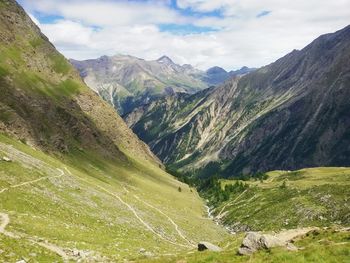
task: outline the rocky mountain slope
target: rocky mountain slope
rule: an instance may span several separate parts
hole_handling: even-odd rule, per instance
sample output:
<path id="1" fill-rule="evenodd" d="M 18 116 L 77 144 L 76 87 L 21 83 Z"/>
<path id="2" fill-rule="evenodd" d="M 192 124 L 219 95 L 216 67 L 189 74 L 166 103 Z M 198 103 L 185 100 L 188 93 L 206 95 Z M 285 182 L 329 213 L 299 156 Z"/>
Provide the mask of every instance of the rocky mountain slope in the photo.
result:
<path id="1" fill-rule="evenodd" d="M 195 190 L 176 180 L 160 168 L 161 164 L 145 144 L 138 139 L 117 114 L 113 108 L 84 84 L 76 70 L 53 46 L 30 19 L 23 9 L 13 0 L 0 0 L 0 201 L 0 261 L 15 262 L 22 260 L 26 262 L 109 262 L 128 261 L 171 253 L 184 253 L 193 249 L 200 240 L 220 241 L 226 234 L 223 230 L 205 217 L 204 205 Z"/>
<path id="2" fill-rule="evenodd" d="M 119 113 L 123 114 L 128 112 L 136 106 L 146 103 L 152 98 L 161 96 L 168 93 L 179 92 L 193 93 L 208 86 L 196 76 L 202 73 L 188 65 L 181 66 L 176 64 L 169 58 L 164 56 L 154 61 L 147 61 L 135 57 L 123 55 L 117 55 L 112 57 L 104 56 L 98 59 L 94 59 L 83 61 L 69 60 L 79 71 L 86 84 L 117 109 Z"/>
<path id="3" fill-rule="evenodd" d="M 70 60 L 73 65 L 79 70 L 80 74 L 88 86 L 96 92 L 105 100 L 115 107 L 120 114 L 125 114 L 131 111 L 136 107 L 143 105 L 160 97 L 176 93 L 187 93 L 192 94 L 200 90 L 207 88 L 212 85 L 217 85 L 227 80 L 230 76 L 244 74 L 252 70 L 245 67 L 237 71 L 226 72 L 224 69 L 217 67 L 212 68 L 205 72 L 194 68 L 190 65 L 186 64 L 181 66 L 175 63 L 167 56 L 163 56 L 157 60 L 153 61 L 149 61 L 131 56 L 121 55 L 117 55 L 112 57 L 104 56 L 99 58 L 82 61 Z"/>
<path id="4" fill-rule="evenodd" d="M 277 169 L 288 170 L 316 166 L 350 166 L 350 128 L 350 104 L 348 98 L 350 94 L 350 25 L 340 31 L 320 37 L 300 51 L 295 50 L 284 57 L 247 75 L 235 78 L 218 87 L 205 90 L 193 95 L 178 94 L 174 96 L 170 96 L 137 109 L 125 117 L 128 124 L 142 140 L 148 143 L 159 158 L 174 168 L 180 168 L 184 171 L 196 171 L 203 176 L 218 174 L 226 177 Z"/>

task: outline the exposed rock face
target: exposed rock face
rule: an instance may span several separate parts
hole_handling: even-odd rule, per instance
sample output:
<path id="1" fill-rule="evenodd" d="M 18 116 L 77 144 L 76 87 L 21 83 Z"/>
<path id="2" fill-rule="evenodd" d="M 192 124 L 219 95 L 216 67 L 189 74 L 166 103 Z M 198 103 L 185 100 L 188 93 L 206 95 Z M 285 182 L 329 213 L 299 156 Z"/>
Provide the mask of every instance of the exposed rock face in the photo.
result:
<path id="1" fill-rule="evenodd" d="M 243 76 L 236 77 L 217 88 L 211 88 L 192 95 L 181 94 L 164 98 L 137 109 L 124 117 L 129 125 L 141 139 L 148 143 L 157 156 L 169 165 L 187 171 L 195 171 L 202 176 L 209 176 L 216 174 L 226 177 L 249 173 L 279 169 L 284 170 L 296 170 L 304 167 L 321 166 L 350 166 L 350 103 L 348 99 L 350 95 L 350 25 L 338 32 L 321 36 L 299 52 L 295 50 L 284 57 L 269 65 Z"/>

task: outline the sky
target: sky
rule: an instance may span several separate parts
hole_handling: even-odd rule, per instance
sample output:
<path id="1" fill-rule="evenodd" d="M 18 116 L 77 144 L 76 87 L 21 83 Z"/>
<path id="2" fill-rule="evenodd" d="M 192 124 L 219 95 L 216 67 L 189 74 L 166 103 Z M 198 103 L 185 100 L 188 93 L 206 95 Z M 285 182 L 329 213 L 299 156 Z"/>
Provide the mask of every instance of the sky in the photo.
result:
<path id="1" fill-rule="evenodd" d="M 103 55 L 127 54 L 153 61 L 165 54 L 178 64 L 189 64 L 204 70 L 216 65 L 231 71 L 245 66 L 259 67 L 270 63 L 295 49 L 301 49 L 322 34 L 333 32 L 350 24 L 350 0 L 187 0 L 17 0 L 60 52 L 67 57 L 80 60 L 99 57 Z"/>

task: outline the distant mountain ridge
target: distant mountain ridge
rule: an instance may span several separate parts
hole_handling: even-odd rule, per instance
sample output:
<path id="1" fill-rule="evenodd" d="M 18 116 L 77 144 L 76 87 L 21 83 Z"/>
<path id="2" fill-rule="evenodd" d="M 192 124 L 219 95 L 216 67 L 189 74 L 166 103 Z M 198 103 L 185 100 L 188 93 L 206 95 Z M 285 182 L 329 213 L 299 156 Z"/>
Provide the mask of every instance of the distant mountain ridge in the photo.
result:
<path id="1" fill-rule="evenodd" d="M 216 85 L 221 84 L 226 80 L 233 77 L 247 74 L 256 70 L 256 68 L 249 68 L 245 66 L 240 69 L 234 71 L 230 71 L 228 72 L 222 68 L 220 67 L 215 66 L 207 70 L 205 75 L 203 78 L 203 80 L 211 85 Z"/>
<path id="2" fill-rule="evenodd" d="M 350 103 L 347 99 L 350 95 L 350 25 L 338 32 L 321 36 L 299 52 L 295 50 L 284 57 L 247 75 L 235 77 L 221 86 L 205 90 L 193 95 L 182 95 L 170 96 L 137 109 L 124 117 L 129 125 L 140 138 L 150 145 L 155 154 L 170 166 L 185 171 L 195 171 L 202 176 L 210 176 L 217 174 L 226 177 L 249 173 L 279 169 L 288 170 L 317 166 L 350 166 Z M 223 72 L 215 68 L 214 72 Z"/>
<path id="3" fill-rule="evenodd" d="M 80 61 L 71 59 L 70 61 L 79 71 L 86 84 L 108 102 L 115 107 L 120 114 L 126 114 L 138 106 L 146 104 L 150 101 L 166 95 L 169 91 L 193 94 L 212 85 L 216 85 L 223 82 L 233 74 L 225 71 L 224 74 L 216 74 L 210 70 L 206 72 L 199 70 L 188 64 L 182 66 L 175 63 L 167 56 L 163 56 L 156 60 L 148 61 L 136 57 L 124 55 L 117 55 L 111 57 L 105 56 L 95 59 Z"/>

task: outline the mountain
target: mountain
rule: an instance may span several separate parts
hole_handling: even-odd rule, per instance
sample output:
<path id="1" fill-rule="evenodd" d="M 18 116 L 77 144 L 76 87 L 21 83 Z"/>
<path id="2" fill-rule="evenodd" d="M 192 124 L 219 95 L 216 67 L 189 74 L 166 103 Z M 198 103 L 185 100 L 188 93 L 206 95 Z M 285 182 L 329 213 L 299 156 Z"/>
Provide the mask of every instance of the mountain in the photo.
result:
<path id="1" fill-rule="evenodd" d="M 350 94 L 350 26 L 339 31 L 320 37 L 300 51 L 295 50 L 284 57 L 269 65 L 243 76 L 237 76 L 218 87 L 205 90 L 193 95 L 181 94 L 170 96 L 136 109 L 125 117 L 128 124 L 141 139 L 148 143 L 155 154 L 169 166 L 189 172 L 195 171 L 202 176 L 211 176 L 215 174 L 226 177 L 279 169 L 288 170 L 317 166 L 350 166 L 350 117 L 350 104 L 347 98 Z"/>
<path id="2" fill-rule="evenodd" d="M 254 71 L 257 69 L 255 68 L 249 68 L 245 66 L 239 69 L 234 71 L 230 71 L 229 73 L 231 77 L 244 75 Z"/>
<path id="3" fill-rule="evenodd" d="M 152 61 L 148 61 L 136 57 L 124 55 L 117 55 L 112 57 L 104 56 L 97 59 L 92 59 L 83 61 L 79 61 L 71 59 L 70 61 L 79 71 L 86 84 L 106 101 L 114 107 L 119 113 L 123 115 L 130 112 L 135 108 L 149 103 L 149 102 L 173 93 L 186 93 L 191 94 L 209 87 L 215 85 L 221 84 L 231 76 L 235 76 L 248 73 L 255 69 L 244 67 L 240 70 L 236 71 L 227 72 L 223 69 L 218 67 L 214 67 L 206 71 L 199 70 L 188 64 L 180 65 L 176 64 L 167 56 L 163 56 L 156 60 Z"/>
<path id="4" fill-rule="evenodd" d="M 70 60 L 71 62 L 79 71 L 86 84 L 108 102 L 116 108 L 119 113 L 123 114 L 127 113 L 137 106 L 145 104 L 150 100 L 164 95 L 166 89 L 170 89 L 176 92 L 180 92 L 193 93 L 199 90 L 206 88 L 207 84 L 200 80 L 198 76 L 202 73 L 188 65 L 181 66 L 176 64 L 168 57 L 164 56 L 154 61 L 148 61 L 131 56 L 119 55 L 110 57 L 104 56 L 100 58 L 82 61 Z"/>
<path id="5" fill-rule="evenodd" d="M 256 70 L 255 68 L 249 68 L 245 66 L 238 70 L 228 72 L 222 68 L 220 67 L 215 66 L 207 70 L 205 76 L 204 74 L 203 80 L 207 83 L 211 85 L 217 85 L 221 84 L 232 77 L 239 76 L 247 74 Z"/>
<path id="6" fill-rule="evenodd" d="M 161 163 L 127 126 L 113 108 L 83 83 L 78 73 L 68 61 L 63 57 L 40 31 L 21 7 L 13 0 L 0 0 L 0 201 L 0 261 L 13 262 L 109 262 L 131 261 L 172 253 L 186 253 L 194 248 L 199 240 L 209 240 L 215 243 L 228 236 L 226 232 L 205 217 L 205 207 L 195 190 L 178 181 L 161 169 Z"/>

